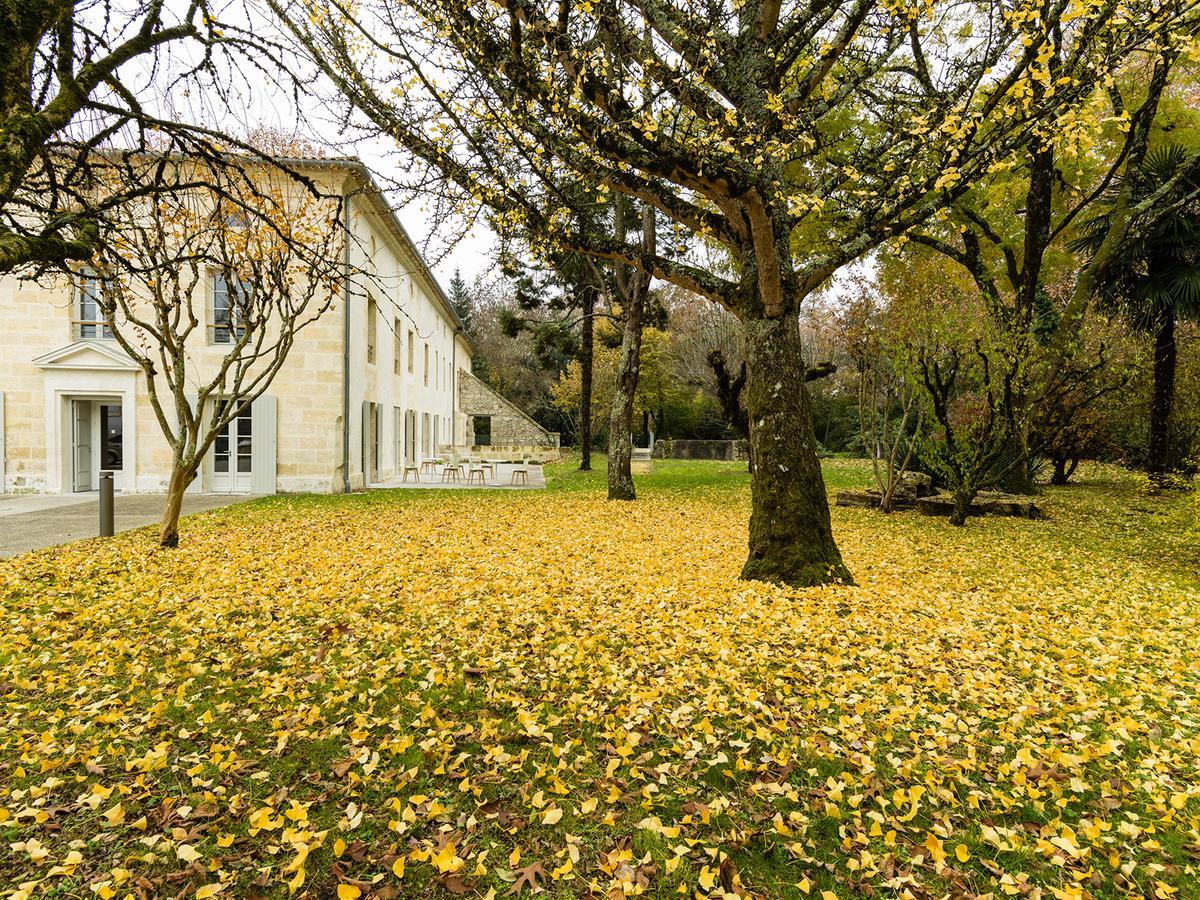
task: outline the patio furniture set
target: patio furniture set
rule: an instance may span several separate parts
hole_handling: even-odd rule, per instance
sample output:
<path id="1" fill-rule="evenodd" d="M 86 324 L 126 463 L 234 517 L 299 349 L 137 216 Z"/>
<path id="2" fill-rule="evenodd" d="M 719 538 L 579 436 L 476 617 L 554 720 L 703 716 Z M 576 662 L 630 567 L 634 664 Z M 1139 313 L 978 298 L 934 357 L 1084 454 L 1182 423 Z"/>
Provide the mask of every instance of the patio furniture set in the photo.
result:
<path id="1" fill-rule="evenodd" d="M 403 466 L 401 483 L 408 482 L 410 474 L 418 484 L 428 475 L 431 481 L 439 481 L 443 484 L 460 483 L 484 485 L 499 483 L 495 481 L 495 465 L 492 461 L 475 459 L 457 460 L 426 459 L 418 465 L 407 465 Z M 511 470 L 510 486 L 528 485 L 528 461 L 523 461 Z"/>

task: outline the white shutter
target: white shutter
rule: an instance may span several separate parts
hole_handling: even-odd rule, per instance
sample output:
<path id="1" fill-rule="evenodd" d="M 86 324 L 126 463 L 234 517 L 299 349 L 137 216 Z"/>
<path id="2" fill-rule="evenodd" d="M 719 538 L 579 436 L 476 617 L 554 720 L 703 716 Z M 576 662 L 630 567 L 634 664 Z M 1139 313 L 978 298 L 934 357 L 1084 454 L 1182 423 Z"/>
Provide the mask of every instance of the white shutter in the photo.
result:
<path id="1" fill-rule="evenodd" d="M 369 487 L 370 448 L 371 403 L 363 400 L 360 419 L 360 433 L 361 437 L 360 444 L 360 466 L 363 477 L 363 488 Z"/>
<path id="2" fill-rule="evenodd" d="M 252 491 L 257 494 L 276 494 L 277 452 L 277 399 L 273 396 L 263 395 L 256 399 L 251 405 L 252 429 Z"/>

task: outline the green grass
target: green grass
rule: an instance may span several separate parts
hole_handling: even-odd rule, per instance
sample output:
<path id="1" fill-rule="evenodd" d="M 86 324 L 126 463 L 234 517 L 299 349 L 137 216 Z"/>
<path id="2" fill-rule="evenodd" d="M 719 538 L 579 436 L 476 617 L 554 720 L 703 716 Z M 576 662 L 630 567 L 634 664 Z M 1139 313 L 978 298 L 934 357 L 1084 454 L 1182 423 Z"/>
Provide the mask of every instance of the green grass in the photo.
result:
<path id="1" fill-rule="evenodd" d="M 1200 824 L 1200 551 L 1192 496 L 1147 494 L 1141 478 L 1110 467 L 1083 467 L 1080 484 L 1043 492 L 1044 520 L 974 519 L 958 530 L 939 518 L 834 508 L 834 530 L 859 584 L 800 592 L 737 581 L 744 548 L 749 478 L 742 463 L 657 461 L 637 481 L 637 503 L 605 502 L 602 455 L 585 474 L 571 457 L 547 467 L 548 491 L 380 491 L 343 497 L 278 496 L 186 518 L 178 551 L 155 549 L 152 528 L 39 552 L 0 564 L 0 892 L 31 881 L 34 896 L 95 896 L 101 884 L 163 896 L 223 882 L 226 896 L 285 896 L 297 839 L 310 847 L 300 896 L 331 897 L 339 884 L 360 883 L 399 897 L 504 894 L 512 887 L 511 852 L 552 872 L 575 850 L 575 878 L 544 882 L 549 896 L 605 895 L 614 887 L 600 860 L 627 842 L 650 897 L 690 895 L 725 853 L 744 887 L 760 896 L 796 897 L 801 880 L 841 897 L 897 895 L 880 873 L 864 874 L 862 852 L 912 874 L 918 896 L 1002 894 L 993 867 L 1029 878 L 1047 897 L 1078 879 L 1094 897 L 1151 896 L 1160 880 L 1184 897 L 1200 896 L 1195 860 Z M 1048 838 L 1105 822 L 1083 860 L 1055 859 Z M 867 463 L 834 458 L 823 465 L 830 491 L 870 483 Z M 427 854 L 448 838 L 470 857 L 458 883 L 435 871 Z M 307 823 L 255 832 L 250 816 L 265 806 L 282 816 L 294 801 L 307 806 Z M 984 824 L 1025 836 L 1019 850 L 999 851 L 983 838 Z M 951 862 L 937 871 L 920 853 L 936 828 Z M 892 793 L 917 787 L 926 793 L 911 819 Z M 1052 774 L 1039 776 L 1012 761 L 1024 747 Z M 563 807 L 561 821 L 543 825 L 539 795 Z M 75 849 L 83 856 L 75 874 L 48 874 Z M 204 861 L 191 869 L 175 853 L 186 842 Z M 824 805 L 836 783 L 846 785 L 833 819 Z M 641 825 L 652 816 L 681 833 L 667 837 Z M 127 814 L 116 826 L 101 817 L 119 798 Z M 869 811 L 886 816 L 884 834 L 870 834 Z M 115 792 L 94 808 L 85 800 L 96 787 Z M 409 856 L 403 880 L 390 873 L 397 854 Z M 30 856 L 31 839 L 49 851 L 44 861 Z M 971 850 L 966 864 L 952 858 L 958 842 Z M 341 838 L 362 858 L 332 850 Z M 774 829 L 776 813 L 795 833 Z"/>

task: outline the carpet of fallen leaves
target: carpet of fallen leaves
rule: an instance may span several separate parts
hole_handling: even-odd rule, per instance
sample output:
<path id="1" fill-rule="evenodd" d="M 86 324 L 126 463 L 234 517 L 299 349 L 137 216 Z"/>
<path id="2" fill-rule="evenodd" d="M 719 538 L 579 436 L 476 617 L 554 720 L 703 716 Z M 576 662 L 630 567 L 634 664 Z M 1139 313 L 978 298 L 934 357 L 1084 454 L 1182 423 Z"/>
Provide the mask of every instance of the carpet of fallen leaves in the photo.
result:
<path id="1" fill-rule="evenodd" d="M 1198 897 L 1200 847 L 1200 589 L 1193 573 L 1157 554 L 1154 529 L 1190 528 L 1190 509 L 1163 519 L 1129 487 L 1076 487 L 1049 495 L 1047 521 L 973 521 L 965 530 L 914 515 L 837 510 L 834 528 L 859 585 L 800 591 L 738 581 L 749 501 L 741 478 L 730 488 L 646 491 L 636 504 L 608 504 L 597 491 L 445 494 L 409 492 L 344 499 L 276 499 L 188 519 L 180 550 L 158 551 L 146 531 L 0 561 L 0 892 L 9 896 L 158 897 L 680 896 L 844 897 Z"/>

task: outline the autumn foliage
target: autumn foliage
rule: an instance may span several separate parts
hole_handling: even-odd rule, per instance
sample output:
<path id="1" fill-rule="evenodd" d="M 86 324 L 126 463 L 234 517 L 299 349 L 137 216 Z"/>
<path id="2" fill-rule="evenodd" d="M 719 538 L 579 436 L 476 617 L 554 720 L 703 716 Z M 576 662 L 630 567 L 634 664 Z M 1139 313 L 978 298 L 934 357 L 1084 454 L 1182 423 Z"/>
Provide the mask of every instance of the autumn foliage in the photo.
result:
<path id="1" fill-rule="evenodd" d="M 177 896 L 418 897 L 433 896 L 809 896 L 1196 897 L 1195 855 L 1200 849 L 1200 728 L 1193 708 L 1200 683 L 1200 588 L 1189 501 L 1165 509 L 1155 528 L 1124 514 L 1137 486 L 1084 473 L 1088 486 L 1049 494 L 1047 521 L 987 520 L 966 531 L 924 517 L 836 509 L 835 526 L 859 585 L 800 590 L 737 580 L 749 498 L 738 465 L 659 463 L 707 484 L 687 492 L 648 483 L 639 504 L 603 502 L 601 474 L 575 491 L 443 495 L 412 492 L 344 498 L 276 498 L 186 520 L 179 550 L 158 551 L 148 530 L 0 562 L 4 625 L 0 633 L 1 884 L 18 896 Z M 834 464 L 826 478 L 866 482 L 863 464 Z M 562 522 L 589 522 L 564 541 Z"/>

